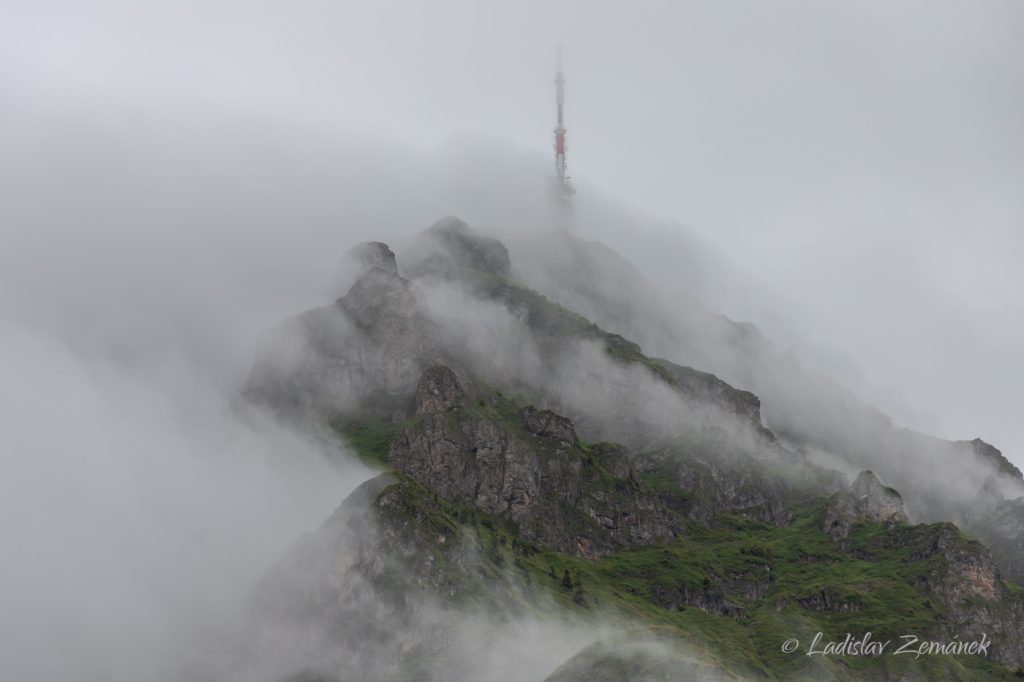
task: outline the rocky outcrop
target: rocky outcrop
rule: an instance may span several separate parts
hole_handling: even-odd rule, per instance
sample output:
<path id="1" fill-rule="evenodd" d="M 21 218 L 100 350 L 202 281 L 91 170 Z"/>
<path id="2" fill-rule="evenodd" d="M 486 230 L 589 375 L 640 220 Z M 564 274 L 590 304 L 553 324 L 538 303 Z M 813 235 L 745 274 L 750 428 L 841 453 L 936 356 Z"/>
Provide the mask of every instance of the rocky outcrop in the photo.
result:
<path id="1" fill-rule="evenodd" d="M 739 390 L 714 375 L 645 355 L 639 345 L 619 335 L 606 332 L 582 316 L 555 303 L 527 287 L 510 279 L 507 252 L 500 242 L 480 234 L 455 219 L 445 219 L 419 236 L 414 253 L 403 261 L 412 280 L 430 283 L 439 279 L 458 285 L 473 297 L 501 305 L 523 324 L 523 329 L 542 352 L 541 363 L 550 366 L 551 383 L 599 383 L 576 400 L 563 401 L 557 386 L 548 388 L 593 440 L 613 440 L 636 447 L 679 426 L 702 428 L 739 419 L 739 428 L 724 427 L 726 431 L 749 430 L 761 440 L 775 440 L 761 422 L 759 398 L 750 392 Z M 660 401 L 650 395 L 665 387 L 676 393 L 686 414 L 666 415 L 639 415 L 640 408 Z M 580 357 L 588 352 L 581 345 L 604 348 L 605 356 L 594 361 L 614 363 L 620 376 L 593 371 L 593 363 L 580 362 Z M 639 395 L 624 410 L 621 402 L 596 406 L 593 401 L 603 395 L 622 394 L 621 382 L 629 382 Z M 521 375 L 514 372 L 486 377 L 497 384 L 516 387 Z M 553 378 L 568 375 L 560 382 Z"/>
<path id="2" fill-rule="evenodd" d="M 424 302 L 422 294 L 407 280 L 390 271 L 377 267 L 372 267 L 359 277 L 346 295 L 336 302 L 361 327 L 371 329 L 384 326 L 402 319 L 413 317 L 424 312 Z"/>
<path id="3" fill-rule="evenodd" d="M 579 446 L 571 421 L 549 411 L 530 408 L 520 411 L 521 428 L 502 403 L 496 408 L 467 404 L 454 372 L 444 367 L 434 367 L 425 372 L 417 389 L 417 421 L 398 435 L 388 454 L 388 462 L 440 496 L 513 522 L 525 539 L 548 548 L 573 554 L 602 555 L 621 548 L 668 541 L 683 531 L 683 521 L 640 485 L 618 448 L 594 447 L 589 453 Z"/>
<path id="4" fill-rule="evenodd" d="M 979 438 L 968 441 L 957 441 L 952 444 L 967 451 L 979 460 L 989 464 L 998 472 L 1018 481 L 1024 480 L 1024 474 L 1002 454 L 999 449 Z"/>
<path id="5" fill-rule="evenodd" d="M 826 509 L 823 526 L 824 532 L 838 540 L 845 540 L 853 526 L 861 521 L 870 521 L 884 523 L 892 526 L 909 521 L 904 511 L 902 498 L 896 490 L 883 485 L 871 471 L 863 471 L 848 490 L 836 496 Z"/>
<path id="6" fill-rule="evenodd" d="M 279 561 L 255 589 L 251 615 L 248 658 L 262 663 L 247 679 L 348 681 L 353 680 L 421 680 L 428 682 L 481 679 L 472 672 L 472 652 L 463 653 L 453 648 L 453 634 L 467 616 L 451 604 L 460 597 L 470 594 L 484 607 L 514 614 L 519 605 L 506 597 L 513 588 L 491 573 L 481 580 L 485 563 L 475 533 L 467 532 L 452 520 L 452 509 L 413 482 L 386 473 L 358 487 L 316 531 L 305 536 Z M 424 661 L 439 660 L 431 666 Z"/>
<path id="7" fill-rule="evenodd" d="M 549 410 L 539 410 L 531 406 L 527 406 L 522 413 L 523 420 L 528 431 L 536 436 L 553 439 L 566 446 L 573 446 L 578 444 L 578 439 L 572 421 Z"/>
<path id="8" fill-rule="evenodd" d="M 398 275 L 398 270 L 396 256 L 387 244 L 380 242 L 362 242 L 350 250 L 347 254 L 348 259 L 355 262 L 361 271 L 376 267 L 392 274 Z"/>
<path id="9" fill-rule="evenodd" d="M 315 309 L 292 318 L 267 334 L 258 347 L 256 361 L 244 394 L 250 401 L 271 407 L 279 412 L 304 418 L 319 414 L 331 416 L 355 411 L 370 396 L 410 397 L 424 368 L 447 357 L 441 335 L 425 306 L 422 295 L 408 280 L 380 267 L 371 267 L 358 278 L 347 293 L 333 305 Z"/>
<path id="10" fill-rule="evenodd" d="M 453 216 L 449 216 L 440 220 L 418 236 L 412 248 L 410 257 L 404 260 L 410 275 L 416 277 L 432 277 L 450 278 L 455 276 L 461 267 L 507 277 L 510 273 L 511 267 L 508 251 L 500 241 L 477 232 L 463 221 Z"/>

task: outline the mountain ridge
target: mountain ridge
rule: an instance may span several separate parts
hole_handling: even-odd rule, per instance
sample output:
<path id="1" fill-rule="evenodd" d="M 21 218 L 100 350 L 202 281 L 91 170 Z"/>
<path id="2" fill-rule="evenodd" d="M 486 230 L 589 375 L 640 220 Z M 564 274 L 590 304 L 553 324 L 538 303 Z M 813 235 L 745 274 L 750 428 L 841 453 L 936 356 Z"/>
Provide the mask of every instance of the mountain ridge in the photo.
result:
<path id="1" fill-rule="evenodd" d="M 963 537 L 953 525 L 913 526 L 873 474 L 846 489 L 839 475 L 813 463 L 802 450 L 785 445 L 761 420 L 759 399 L 711 374 L 644 355 L 640 346 L 595 324 L 511 278 L 515 266 L 503 244 L 449 217 L 423 233 L 408 265 L 400 258 L 391 269 L 386 245 L 358 247 L 368 264 L 344 298 L 280 328 L 258 360 L 245 396 L 340 440 L 398 476 L 375 497 L 362 494 L 361 501 L 382 514 L 378 532 L 393 538 L 398 527 L 414 534 L 399 552 L 421 557 L 402 567 L 392 599 L 479 589 L 476 572 L 509 562 L 518 569 L 509 591 L 529 611 L 522 586 L 543 583 L 545 594 L 566 590 L 571 609 L 641 610 L 637 622 L 654 626 L 667 618 L 675 632 L 695 636 L 690 609 L 733 623 L 723 641 L 704 647 L 698 670 L 730 670 L 740 676 L 770 677 L 800 670 L 799 660 L 743 645 L 744 664 L 730 667 L 722 656 L 747 631 L 771 630 L 772 608 L 822 626 L 837 626 L 850 617 L 894 629 L 901 618 L 937 636 L 984 622 L 999 642 L 995 659 L 1007 666 L 1024 666 L 1021 589 L 1006 582 L 987 550 Z M 432 308 L 450 298 L 446 313 L 471 300 L 485 302 L 511 340 L 493 342 L 491 359 L 480 356 L 471 332 Z M 959 680 L 961 666 L 996 679 L 1007 671 L 985 661 L 922 662 L 921 673 Z M 379 580 L 396 549 L 352 564 L 357 580 Z M 472 537 L 471 546 L 491 545 L 477 565 L 447 559 L 458 538 Z M 348 578 L 329 557 L 341 545 L 328 540 L 319 590 Z M 674 567 L 622 572 L 630 555 L 654 558 L 662 551 Z M 419 579 L 455 565 L 454 584 Z M 895 613 L 871 591 L 888 593 L 906 612 Z M 903 664 L 883 663 L 875 672 L 905 675 Z M 836 582 L 839 567 L 860 578 Z M 699 617 L 701 626 L 720 630 L 724 624 Z M 523 345 L 536 350 L 536 357 L 521 358 Z M 317 615 L 329 630 L 334 615 Z M 846 680 L 840 665 L 827 673 Z M 281 347 L 293 354 L 280 363 Z"/>

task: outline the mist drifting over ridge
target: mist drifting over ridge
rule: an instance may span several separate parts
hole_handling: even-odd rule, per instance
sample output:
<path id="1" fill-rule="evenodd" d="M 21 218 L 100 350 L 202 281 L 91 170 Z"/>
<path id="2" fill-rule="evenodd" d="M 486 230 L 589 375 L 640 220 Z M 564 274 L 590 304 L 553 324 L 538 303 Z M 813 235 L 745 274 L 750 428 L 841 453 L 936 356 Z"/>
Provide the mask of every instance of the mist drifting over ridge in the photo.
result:
<path id="1" fill-rule="evenodd" d="M 1012 420 L 1010 381 L 985 385 L 989 358 L 1012 370 L 1021 312 L 1007 292 L 1020 288 L 1009 254 L 1018 253 L 1019 203 L 1008 199 L 1021 176 L 1013 65 L 1020 44 L 1010 38 L 1022 21 L 1015 3 L 992 3 L 979 12 L 936 3 L 898 8 L 882 2 L 841 9 L 794 4 L 778 12 L 751 2 L 726 9 L 703 4 L 623 12 L 602 5 L 496 6 L 442 2 L 435 7 L 351 5 L 292 13 L 261 4 L 207 6 L 102 2 L 49 12 L 45 3 L 13 3 L 6 26 L 0 73 L 5 85 L 4 129 L 13 145 L 10 192 L 28 201 L 17 180 L 45 188 L 75 168 L 74 158 L 115 161 L 120 153 L 147 150 L 147 166 L 189 163 L 198 152 L 226 145 L 219 173 L 276 182 L 282 202 L 303 192 L 287 192 L 288 139 L 306 139 L 306 160 L 325 144 L 358 161 L 336 175 L 323 168 L 314 179 L 336 191 L 356 177 L 381 180 L 333 205 L 378 197 L 355 222 L 386 221 L 397 174 L 409 177 L 401 204 L 413 197 L 434 207 L 406 224 L 422 227 L 443 214 L 456 214 L 476 225 L 514 223 L 512 188 L 491 206 L 474 197 L 433 192 L 436 174 L 421 172 L 438 146 L 458 136 L 461 150 L 440 163 L 457 187 L 490 176 L 507 180 L 512 156 L 489 169 L 472 150 L 495 138 L 513 142 L 529 169 L 519 181 L 532 195 L 545 169 L 551 114 L 550 55 L 538 45 L 565 44 L 572 172 L 593 198 L 596 183 L 650 212 L 684 224 L 755 278 L 758 296 L 738 295 L 719 305 L 719 287 L 706 287 L 708 308 L 759 324 L 774 339 L 911 427 L 956 439 L 984 434 L 1014 457 L 1022 438 L 1006 431 Z M 578 223 L 646 269 L 679 270 L 669 249 L 644 247 L 650 240 L 613 240 L 589 219 Z M 257 157 L 229 144 L 247 133 L 272 146 Z M 78 149 L 75 138 L 99 125 L 99 137 Z M 640 134 L 653 120 L 664 124 L 654 140 Z M 760 303 L 764 290 L 778 291 L 779 304 Z M 162 233 L 180 235 L 187 216 Z M 282 224 L 295 214 L 279 202 Z M 608 46 L 602 26 L 616 25 Z M 248 238 L 273 238 L 250 228 Z M 958 238 L 970 224 L 971 240 Z"/>
<path id="2" fill-rule="evenodd" d="M 570 56 L 570 138 L 579 193 L 571 234 L 603 242 L 626 258 L 668 301 L 683 294 L 711 311 L 756 323 L 776 346 L 893 416 L 896 424 L 953 439 L 986 438 L 1021 466 L 1024 435 L 1015 424 L 1024 315 L 1019 298 L 1021 158 L 1019 75 L 1004 65 L 1019 63 L 1021 8 L 1002 2 L 968 18 L 955 7 L 824 9 L 795 3 L 785 15 L 803 17 L 793 29 L 753 3 L 731 11 L 696 4 L 661 22 L 649 13 L 569 3 L 554 9 L 579 27 L 555 37 L 544 7 L 526 5 L 493 22 L 458 2 L 422 12 L 407 4 L 399 21 L 372 6 L 316 7 L 300 15 L 264 4 L 170 5 L 10 3 L 0 33 L 0 231 L 0 350 L 4 372 L 4 512 L 15 542 L 4 552 L 8 642 L 18 677 L 92 674 L 97 679 L 127 679 L 177 666 L 178 635 L 199 621 L 229 618 L 247 583 L 296 536 L 318 524 L 369 471 L 357 466 L 337 474 L 323 464 L 315 446 L 231 410 L 261 334 L 288 315 L 337 299 L 333 275 L 343 252 L 360 240 L 384 240 L 401 252 L 413 234 L 452 213 L 506 240 L 514 255 L 530 253 L 528 233 L 547 227 L 550 45 L 561 38 Z M 786 87 L 767 93 L 751 63 L 765 53 Z M 54 620 L 66 621 L 73 646 L 49 660 Z M 648 114 L 662 130 L 651 151 L 635 142 Z M 274 464 L 279 450 L 297 453 L 289 470 Z M 367 37 L 385 25 L 392 37 L 385 43 Z M 621 28 L 607 38 L 600 26 L 614 18 Z M 188 573 L 205 573 L 210 583 L 196 585 Z M 771 51 L 797 35 L 797 48 Z M 864 121 L 852 112 L 874 101 Z"/>

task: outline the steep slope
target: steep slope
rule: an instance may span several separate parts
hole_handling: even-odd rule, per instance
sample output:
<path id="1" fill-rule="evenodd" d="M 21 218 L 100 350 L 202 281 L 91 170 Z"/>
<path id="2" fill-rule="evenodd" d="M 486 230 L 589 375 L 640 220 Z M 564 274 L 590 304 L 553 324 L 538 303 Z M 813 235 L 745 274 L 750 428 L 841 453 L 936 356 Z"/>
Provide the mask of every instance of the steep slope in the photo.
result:
<path id="1" fill-rule="evenodd" d="M 780 436 L 795 447 L 823 455 L 818 460 L 853 471 L 874 469 L 906 496 L 911 517 L 927 521 L 949 520 L 968 526 L 991 541 L 1001 565 L 1014 580 L 1024 581 L 1019 551 L 1024 515 L 1005 505 L 996 523 L 974 513 L 976 499 L 981 492 L 1014 498 L 1024 495 L 1023 474 L 995 448 L 980 439 L 952 442 L 894 427 L 890 419 L 821 375 L 804 369 L 792 356 L 780 353 L 756 327 L 709 312 L 684 295 L 665 300 L 637 269 L 601 243 L 583 241 L 565 233 L 509 234 L 520 278 L 551 298 L 589 317 L 604 328 L 623 335 L 672 360 L 711 371 L 733 385 L 756 393 L 761 398 L 765 422 Z"/>
<path id="2" fill-rule="evenodd" d="M 310 680 L 380 679 L 465 680 L 486 678 L 461 642 L 460 624 L 499 629 L 516 618 L 563 622 L 572 630 L 603 623 L 636 636 L 583 649 L 550 678 L 563 681 L 627 671 L 637 679 L 660 679 L 678 663 L 694 678 L 957 679 L 1001 679 L 1024 663 L 1024 597 L 1002 574 L 988 551 L 949 524 L 909 526 L 901 495 L 865 471 L 848 489 L 841 475 L 813 464 L 762 424 L 758 398 L 710 374 L 646 355 L 637 344 L 607 331 L 516 281 L 504 245 L 448 218 L 423 234 L 408 265 L 382 244 L 359 247 L 359 276 L 338 303 L 300 315 L 267 336 L 245 395 L 320 438 L 344 443 L 389 472 L 367 484 L 275 568 L 256 595 L 254 646 L 275 651 L 277 677 Z M 835 658 L 782 654 L 779 646 L 791 636 L 808 645 L 818 631 L 831 638 L 866 632 L 895 641 L 908 634 L 927 639 L 990 638 L 990 656 Z"/>
<path id="3" fill-rule="evenodd" d="M 456 623 L 476 618 L 489 623 L 528 615 L 542 621 L 570 614 L 581 624 L 591 621 L 616 623 L 633 634 L 609 653 L 606 645 L 583 651 L 551 678 L 565 681 L 626 670 L 628 679 L 659 679 L 666 665 L 682 662 L 696 676 L 667 679 L 792 679 L 804 675 L 832 679 L 1003 679 L 1024 661 L 1024 595 L 1004 582 L 987 552 L 948 524 L 909 526 L 899 522 L 899 510 L 884 516 L 869 511 L 886 508 L 884 488 L 861 484 L 840 495 L 794 507 L 792 523 L 782 527 L 723 515 L 712 526 L 687 518 L 684 531 L 666 542 L 647 537 L 634 546 L 606 553 L 558 550 L 559 539 L 528 540 L 508 506 L 489 514 L 490 497 L 452 500 L 406 476 L 385 474 L 354 494 L 318 532 L 306 539 L 270 574 L 258 594 L 257 617 L 278 643 L 283 630 L 304 646 L 279 656 L 318 680 L 371 679 L 474 680 L 471 661 L 462 661 Z M 929 640 L 989 638 L 990 656 L 818 659 L 802 655 L 817 631 L 839 640 L 845 632 L 869 632 L 879 640 L 895 640 L 908 633 Z M 846 509 L 845 497 L 859 498 L 869 489 L 865 516 L 851 520 L 848 534 L 841 542 L 825 532 L 836 507 Z M 783 655 L 778 648 L 790 636 L 807 643 L 796 655 Z M 583 485 L 583 495 L 602 495 L 610 483 L 594 478 Z M 468 445 L 445 453 L 456 465 L 472 454 Z M 639 484 L 621 495 L 641 502 L 647 495 Z M 604 521 L 598 513 L 583 523 L 599 529 Z M 659 641 L 653 653 L 643 643 L 652 636 Z M 385 456 L 391 457 L 404 446 L 397 443 Z M 507 469 L 492 459 L 488 467 Z"/>

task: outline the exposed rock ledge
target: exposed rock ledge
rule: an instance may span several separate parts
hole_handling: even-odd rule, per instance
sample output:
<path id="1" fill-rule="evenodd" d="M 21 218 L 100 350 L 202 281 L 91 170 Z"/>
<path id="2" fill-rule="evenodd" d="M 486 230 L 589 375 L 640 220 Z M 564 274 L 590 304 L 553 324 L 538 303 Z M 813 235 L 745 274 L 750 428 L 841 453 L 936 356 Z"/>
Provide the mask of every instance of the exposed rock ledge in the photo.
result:
<path id="1" fill-rule="evenodd" d="M 902 497 L 895 489 L 884 486 L 872 471 L 863 471 L 846 492 L 840 493 L 826 509 L 823 527 L 824 532 L 838 540 L 845 540 L 851 528 L 857 523 L 863 521 L 872 521 L 885 523 L 891 526 L 910 522 L 904 511 Z"/>

